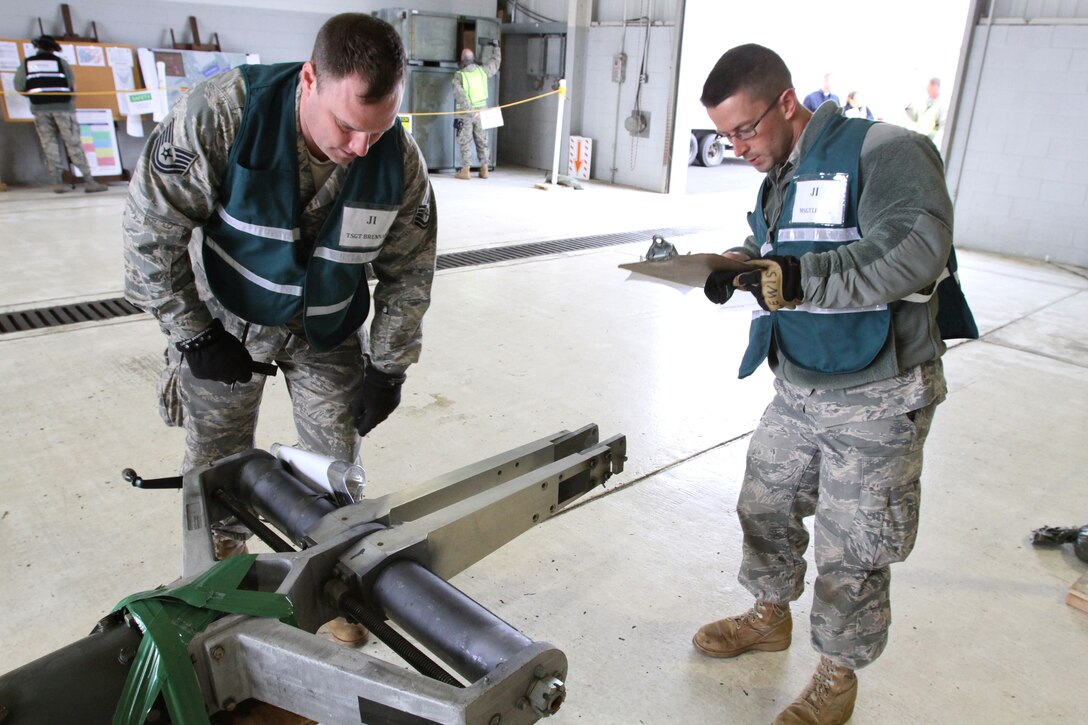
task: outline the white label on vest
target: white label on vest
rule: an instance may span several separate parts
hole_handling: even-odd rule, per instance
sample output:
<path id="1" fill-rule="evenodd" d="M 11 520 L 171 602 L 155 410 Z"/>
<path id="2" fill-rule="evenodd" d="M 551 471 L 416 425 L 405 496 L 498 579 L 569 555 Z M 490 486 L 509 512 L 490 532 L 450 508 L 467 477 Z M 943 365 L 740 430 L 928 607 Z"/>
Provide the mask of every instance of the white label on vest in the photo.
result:
<path id="1" fill-rule="evenodd" d="M 344 248 L 356 248 L 374 250 L 381 246 L 398 213 L 398 209 L 381 209 L 345 206 L 343 209 L 339 245 Z"/>
<path id="2" fill-rule="evenodd" d="M 844 220 L 848 183 L 846 174 L 836 174 L 835 177 L 815 180 L 811 179 L 802 180 L 798 179 L 795 183 L 795 192 L 791 223 L 841 225 Z"/>
<path id="3" fill-rule="evenodd" d="M 54 60 L 44 59 L 46 60 L 28 60 L 26 63 L 26 71 L 29 73 L 59 73 L 61 70 L 60 64 Z"/>

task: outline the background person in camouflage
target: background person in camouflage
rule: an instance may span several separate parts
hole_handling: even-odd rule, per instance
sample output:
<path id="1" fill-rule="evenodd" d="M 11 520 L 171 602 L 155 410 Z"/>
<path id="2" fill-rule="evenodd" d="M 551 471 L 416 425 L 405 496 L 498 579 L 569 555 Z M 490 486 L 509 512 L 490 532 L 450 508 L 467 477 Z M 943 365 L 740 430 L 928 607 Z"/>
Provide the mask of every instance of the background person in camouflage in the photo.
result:
<path id="1" fill-rule="evenodd" d="M 714 303 L 726 303 L 738 288 L 752 293 L 758 304 L 740 374 L 744 378 L 767 360 L 775 376 L 775 394 L 751 439 L 737 510 L 744 536 L 739 582 L 757 599 L 749 612 L 710 623 L 694 634 L 694 647 L 710 657 L 732 657 L 748 651 L 778 651 L 791 645 L 792 627 L 789 606 L 804 590 L 808 533 L 802 519 L 814 515 L 816 576 L 811 613 L 811 640 L 821 659 L 810 684 L 774 723 L 843 723 L 852 715 L 857 690 L 856 670 L 874 661 L 885 647 L 890 619 L 890 564 L 904 560 L 914 546 L 918 523 L 922 450 L 936 406 L 947 395 L 940 358 L 945 348 L 937 321 L 938 297 L 932 293 L 948 265 L 952 247 L 952 209 L 938 152 L 926 138 L 896 126 L 845 117 L 830 103 L 812 113 L 799 102 L 787 67 L 773 50 L 747 44 L 725 52 L 707 78 L 701 100 L 720 133 L 733 143 L 734 153 L 767 175 L 749 220 L 753 235 L 724 255 L 755 265 L 755 271 L 714 272 L 706 280 L 705 293 Z"/>
<path id="2" fill-rule="evenodd" d="M 486 42 L 493 49 L 490 59 L 482 65 L 477 64 L 474 51 L 466 47 L 461 53 L 461 69 L 455 73 L 452 82 L 455 99 L 455 111 L 463 111 L 488 107 L 488 79 L 498 72 L 501 62 L 501 50 L 497 41 L 491 39 Z M 489 154 L 486 132 L 482 127 L 479 112 L 458 114 L 454 119 L 457 141 L 460 151 L 461 165 L 454 177 L 466 180 L 470 178 L 472 144 L 475 143 L 479 163 L 479 178 L 489 178 Z"/>
<path id="3" fill-rule="evenodd" d="M 63 150 L 82 174 L 85 193 L 105 191 L 108 187 L 94 179 L 82 147 L 81 137 L 75 111 L 74 92 L 74 77 L 68 63 L 57 54 L 62 48 L 52 36 L 43 35 L 32 41 L 38 53 L 25 59 L 17 69 L 14 81 L 15 90 L 28 96 L 35 127 L 49 172 L 52 176 L 54 193 L 64 193 L 74 188 L 63 182 L 63 173 L 69 169 Z"/>
<path id="4" fill-rule="evenodd" d="M 366 14 L 341 14 L 329 19 L 319 32 L 311 60 L 301 64 L 253 65 L 222 73 L 195 87 L 151 134 L 135 170 L 123 219 L 126 298 L 155 315 L 170 342 L 159 387 L 164 420 L 186 428 L 185 471 L 252 447 L 265 376 L 253 373 L 253 361 L 275 362 L 286 377 L 301 447 L 347 461 L 356 460 L 358 440 L 397 408 L 406 370 L 420 355 L 422 318 L 428 307 L 435 263 L 437 218 L 426 166 L 416 144 L 397 122 L 406 64 L 400 39 L 389 25 Z M 219 526 L 215 537 L 220 557 L 241 549 L 242 530 Z M 377 277 L 369 336 L 363 326 L 371 302 L 364 268 L 369 262 Z"/>

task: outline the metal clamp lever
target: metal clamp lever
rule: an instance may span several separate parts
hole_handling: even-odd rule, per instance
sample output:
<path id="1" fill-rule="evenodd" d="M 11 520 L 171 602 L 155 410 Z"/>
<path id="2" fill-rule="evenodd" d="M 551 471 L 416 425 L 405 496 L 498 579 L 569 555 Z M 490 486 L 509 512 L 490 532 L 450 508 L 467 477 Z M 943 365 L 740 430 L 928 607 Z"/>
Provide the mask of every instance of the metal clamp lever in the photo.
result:
<path id="1" fill-rule="evenodd" d="M 176 476 L 153 479 L 142 479 L 132 468 L 127 468 L 122 471 L 122 478 L 134 487 L 145 489 L 182 489 L 182 476 Z"/>

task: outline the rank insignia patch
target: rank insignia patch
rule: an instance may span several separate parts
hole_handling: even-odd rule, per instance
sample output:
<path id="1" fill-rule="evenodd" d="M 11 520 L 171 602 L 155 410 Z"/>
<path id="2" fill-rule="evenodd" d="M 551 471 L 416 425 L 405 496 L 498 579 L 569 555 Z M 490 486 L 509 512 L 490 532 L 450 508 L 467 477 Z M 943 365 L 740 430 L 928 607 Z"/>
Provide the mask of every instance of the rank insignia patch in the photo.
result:
<path id="1" fill-rule="evenodd" d="M 156 140 L 151 157 L 152 163 L 157 172 L 164 174 L 177 175 L 184 174 L 196 157 L 195 153 L 176 146 L 172 143 L 173 121 L 169 122 Z"/>
<path id="2" fill-rule="evenodd" d="M 415 225 L 421 229 L 426 229 L 429 223 L 431 215 L 430 196 L 430 189 L 428 189 L 427 196 L 421 204 L 417 208 L 413 221 Z"/>

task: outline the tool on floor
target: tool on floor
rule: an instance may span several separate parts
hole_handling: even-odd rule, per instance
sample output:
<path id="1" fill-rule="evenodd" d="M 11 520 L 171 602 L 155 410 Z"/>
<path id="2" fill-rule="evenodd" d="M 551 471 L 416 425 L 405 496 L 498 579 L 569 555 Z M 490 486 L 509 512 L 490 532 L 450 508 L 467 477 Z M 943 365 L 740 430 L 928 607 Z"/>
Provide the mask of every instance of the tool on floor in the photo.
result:
<path id="1" fill-rule="evenodd" d="M 127 597 L 83 639 L 0 677 L 0 710 L 4 725 L 67 722 L 77 713 L 80 723 L 203 722 L 248 700 L 257 700 L 323 723 L 443 723 L 516 725 L 535 722 L 558 711 L 566 696 L 567 661 L 564 653 L 546 642 L 531 639 L 450 584 L 448 580 L 623 470 L 627 442 L 621 434 L 600 442 L 596 424 L 573 432 L 563 431 L 388 495 L 341 506 L 334 491 L 321 492 L 271 453 L 251 449 L 183 476 L 183 577 L 170 586 Z M 318 627 L 339 615 L 361 623 L 420 674 L 396 663 L 316 637 Z M 210 522 L 235 515 L 275 552 L 214 561 Z M 130 482 L 149 483 L 131 471 Z"/>
<path id="2" fill-rule="evenodd" d="M 673 258 L 679 256 L 679 253 L 673 244 L 669 242 L 663 237 L 659 235 L 654 235 L 650 246 L 645 254 L 644 261 L 661 261 Z"/>
<path id="3" fill-rule="evenodd" d="M 1075 556 L 1082 561 L 1088 562 L 1088 524 L 1078 527 L 1045 526 L 1034 530 L 1031 535 L 1031 543 L 1037 547 L 1057 547 L 1067 544 L 1071 544 Z M 1080 576 L 1070 587 L 1065 602 L 1070 606 L 1088 612 L 1088 572 Z"/>

